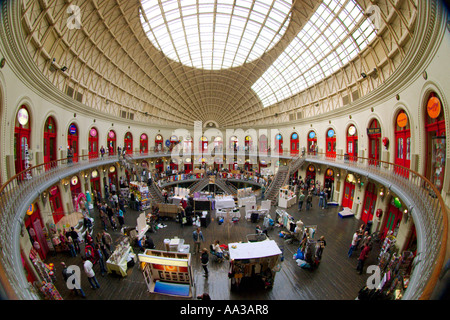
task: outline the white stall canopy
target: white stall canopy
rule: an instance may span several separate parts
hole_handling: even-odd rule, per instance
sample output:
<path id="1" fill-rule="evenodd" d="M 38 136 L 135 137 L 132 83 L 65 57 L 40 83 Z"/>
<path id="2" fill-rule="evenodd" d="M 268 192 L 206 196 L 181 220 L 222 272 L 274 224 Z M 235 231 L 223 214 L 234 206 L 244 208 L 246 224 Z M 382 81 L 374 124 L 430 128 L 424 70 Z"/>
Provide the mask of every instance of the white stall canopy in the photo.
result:
<path id="1" fill-rule="evenodd" d="M 274 240 L 265 240 L 267 241 L 256 242 L 236 243 L 232 243 L 228 244 L 230 256 L 230 260 L 254 259 L 266 257 L 274 256 L 282 254 L 280 249 Z"/>

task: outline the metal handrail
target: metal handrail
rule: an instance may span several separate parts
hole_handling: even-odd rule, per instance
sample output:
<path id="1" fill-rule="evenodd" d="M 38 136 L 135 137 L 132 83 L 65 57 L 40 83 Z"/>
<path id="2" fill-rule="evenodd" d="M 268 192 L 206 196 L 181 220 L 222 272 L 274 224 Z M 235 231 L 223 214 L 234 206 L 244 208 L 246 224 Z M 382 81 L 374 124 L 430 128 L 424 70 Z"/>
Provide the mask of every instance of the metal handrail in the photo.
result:
<path id="1" fill-rule="evenodd" d="M 447 245 L 448 221 L 445 203 L 436 187 L 425 177 L 414 171 L 402 166 L 379 160 L 357 157 L 350 158 L 340 155 L 329 157 L 325 154 L 308 155 L 305 161 L 321 163 L 355 172 L 380 182 L 393 191 L 404 201 L 408 202 L 413 213 L 414 223 L 419 230 L 418 235 L 419 259 L 413 272 L 416 278 L 421 277 L 421 281 L 411 281 L 407 291 L 412 299 L 429 299 L 438 281 L 444 262 Z M 1 260 L 0 271 L 0 280 L 9 299 L 27 299 L 38 298 L 33 296 L 29 287 L 24 287 L 23 281 L 24 277 L 20 259 L 14 259 L 20 252 L 19 238 L 18 231 L 23 223 L 23 203 L 30 203 L 35 202 L 37 190 L 44 190 L 64 178 L 87 169 L 118 161 L 117 156 L 95 157 L 91 155 L 77 156 L 77 162 L 69 163 L 67 158 L 40 164 L 16 174 L 0 187 L 0 256 Z M 148 154 L 149 157 L 160 156 L 162 154 Z"/>

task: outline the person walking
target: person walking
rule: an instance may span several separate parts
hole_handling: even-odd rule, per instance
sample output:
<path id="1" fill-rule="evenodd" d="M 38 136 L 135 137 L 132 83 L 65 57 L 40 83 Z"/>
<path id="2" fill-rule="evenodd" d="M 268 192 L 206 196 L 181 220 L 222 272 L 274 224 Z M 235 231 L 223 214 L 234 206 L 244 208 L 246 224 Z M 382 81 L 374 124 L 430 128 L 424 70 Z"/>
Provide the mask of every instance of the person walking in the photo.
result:
<path id="1" fill-rule="evenodd" d="M 105 231 L 103 231 L 102 237 L 102 241 L 105 245 L 109 252 L 112 252 L 112 248 L 111 246 L 113 241 L 111 235 Z"/>
<path id="2" fill-rule="evenodd" d="M 95 248 L 97 255 L 99 259 L 98 260 L 100 268 L 101 275 L 104 276 L 107 272 L 107 270 L 105 264 L 104 255 L 102 251 L 101 247 L 99 243 L 98 242 L 95 246 Z"/>
<path id="3" fill-rule="evenodd" d="M 194 248 L 194 255 L 198 250 L 199 254 L 201 251 L 200 249 L 201 241 L 204 241 L 204 238 L 202 232 L 200 228 L 198 228 L 193 232 Z"/>
<path id="4" fill-rule="evenodd" d="M 76 252 L 79 254 L 81 251 L 79 243 L 80 243 L 79 238 L 78 232 L 76 231 L 74 227 L 71 227 L 70 233 L 69 234 L 73 241 L 73 244 Z"/>
<path id="5" fill-rule="evenodd" d="M 306 198 L 306 210 L 310 210 L 308 209 L 312 208 L 312 196 L 311 192 L 309 192 Z"/>
<path id="6" fill-rule="evenodd" d="M 200 256 L 201 263 L 205 273 L 204 272 L 204 277 L 206 277 L 207 278 L 209 274 L 208 270 L 209 256 L 208 250 L 205 247 L 202 251 L 201 258 Z"/>
<path id="7" fill-rule="evenodd" d="M 62 270 L 62 275 L 67 286 L 68 284 L 69 286 L 68 280 L 71 280 L 71 284 L 73 285 L 73 289 L 71 289 L 76 295 L 80 294 L 83 298 L 86 298 L 86 296 L 84 292 L 81 287 L 81 285 L 80 283 L 76 283 L 77 278 L 76 280 L 75 278 L 69 279 L 75 272 L 73 269 L 71 273 L 68 268 L 65 263 L 66 262 L 61 262 Z"/>
<path id="8" fill-rule="evenodd" d="M 323 188 L 319 193 L 319 208 L 325 209 L 324 208 L 325 194 L 323 190 Z"/>
<path id="9" fill-rule="evenodd" d="M 361 275 L 363 271 L 364 265 L 364 263 L 368 257 L 371 250 L 371 249 L 370 245 L 366 244 L 365 244 L 362 250 L 358 259 L 357 267 L 356 269 L 359 273 Z"/>
<path id="10" fill-rule="evenodd" d="M 96 289 L 100 288 L 100 286 L 96 278 L 92 262 L 89 260 L 84 256 L 82 257 L 83 263 L 83 267 L 85 272 L 87 276 L 92 289 Z"/>
<path id="11" fill-rule="evenodd" d="M 305 199 L 305 195 L 301 190 L 300 192 L 298 206 L 298 210 L 301 211 L 302 209 L 303 203 Z"/>
<path id="12" fill-rule="evenodd" d="M 348 256 L 350 258 L 352 256 L 353 252 L 356 248 L 358 243 L 359 237 L 359 230 L 356 230 L 353 236 L 350 248 L 349 247 Z"/>

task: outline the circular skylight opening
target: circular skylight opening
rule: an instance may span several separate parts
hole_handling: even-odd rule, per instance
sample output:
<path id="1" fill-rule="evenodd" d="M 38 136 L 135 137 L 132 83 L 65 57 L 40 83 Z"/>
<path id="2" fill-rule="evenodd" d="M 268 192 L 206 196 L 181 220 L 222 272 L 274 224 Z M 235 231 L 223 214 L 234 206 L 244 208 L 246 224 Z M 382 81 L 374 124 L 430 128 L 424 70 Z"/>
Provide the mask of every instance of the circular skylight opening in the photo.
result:
<path id="1" fill-rule="evenodd" d="M 153 45 L 171 59 L 190 67 L 212 70 L 225 69 L 242 65 L 258 58 L 273 47 L 283 36 L 289 24 L 292 0 L 182 0 L 141 0 L 140 17 L 144 30 Z"/>

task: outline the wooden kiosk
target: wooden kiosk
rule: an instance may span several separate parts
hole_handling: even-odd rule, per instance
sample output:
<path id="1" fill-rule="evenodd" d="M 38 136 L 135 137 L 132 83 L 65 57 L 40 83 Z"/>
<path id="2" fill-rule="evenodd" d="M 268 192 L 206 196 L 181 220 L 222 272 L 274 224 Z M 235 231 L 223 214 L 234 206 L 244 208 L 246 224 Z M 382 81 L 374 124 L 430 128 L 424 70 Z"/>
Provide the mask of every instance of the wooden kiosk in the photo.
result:
<path id="1" fill-rule="evenodd" d="M 172 296 L 190 298 L 194 295 L 194 280 L 191 267 L 191 257 L 190 253 L 171 252 L 147 249 L 144 253 L 138 255 L 140 266 L 144 276 L 144 279 L 150 293 L 154 293 Z"/>
<path id="2" fill-rule="evenodd" d="M 265 241 L 240 243 L 232 243 L 228 244 L 230 259 L 230 272 L 229 277 L 231 281 L 231 289 L 239 289 L 246 281 L 251 287 L 256 288 L 260 287 L 265 289 L 273 287 L 276 272 L 279 271 L 279 265 L 282 252 L 274 240 L 263 240 Z"/>

